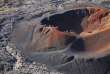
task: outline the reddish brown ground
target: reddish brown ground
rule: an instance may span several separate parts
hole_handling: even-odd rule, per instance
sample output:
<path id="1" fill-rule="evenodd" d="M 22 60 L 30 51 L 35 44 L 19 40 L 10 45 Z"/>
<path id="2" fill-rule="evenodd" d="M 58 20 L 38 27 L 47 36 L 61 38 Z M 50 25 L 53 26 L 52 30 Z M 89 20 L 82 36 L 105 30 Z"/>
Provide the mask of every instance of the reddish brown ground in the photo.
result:
<path id="1" fill-rule="evenodd" d="M 97 52 L 108 50 L 110 48 L 109 44 L 110 46 L 110 33 L 109 35 L 110 31 L 110 18 L 109 14 L 110 16 L 110 11 L 106 9 L 98 7 L 88 7 L 88 9 L 90 13 L 90 15 L 88 19 L 89 24 L 88 25 L 88 30 L 92 32 L 91 33 L 81 37 L 84 39 L 87 49 L 87 50 L 94 51 L 99 51 Z"/>

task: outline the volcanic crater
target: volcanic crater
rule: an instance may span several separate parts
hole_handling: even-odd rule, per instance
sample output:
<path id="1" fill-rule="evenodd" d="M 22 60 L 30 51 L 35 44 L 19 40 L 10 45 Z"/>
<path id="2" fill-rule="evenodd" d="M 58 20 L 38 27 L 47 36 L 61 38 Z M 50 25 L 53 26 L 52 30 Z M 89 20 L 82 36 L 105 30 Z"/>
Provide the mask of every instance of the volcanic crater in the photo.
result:
<path id="1" fill-rule="evenodd" d="M 48 66 L 61 72 L 64 72 L 68 74 L 105 74 L 109 71 L 110 67 L 110 55 L 109 57 L 110 51 L 110 34 L 109 36 L 110 30 L 110 10 L 107 9 L 102 7 L 95 6 L 83 4 L 82 5 L 78 4 L 79 5 L 75 5 L 69 4 L 71 5 L 68 5 L 67 9 L 64 10 L 41 18 L 40 23 L 36 24 L 23 24 L 23 23 L 16 25 L 12 33 L 11 42 L 15 44 L 17 47 L 18 48 L 22 50 L 22 51 L 26 56 L 30 60 L 46 64 Z M 100 69 L 99 67 L 100 65 Z"/>

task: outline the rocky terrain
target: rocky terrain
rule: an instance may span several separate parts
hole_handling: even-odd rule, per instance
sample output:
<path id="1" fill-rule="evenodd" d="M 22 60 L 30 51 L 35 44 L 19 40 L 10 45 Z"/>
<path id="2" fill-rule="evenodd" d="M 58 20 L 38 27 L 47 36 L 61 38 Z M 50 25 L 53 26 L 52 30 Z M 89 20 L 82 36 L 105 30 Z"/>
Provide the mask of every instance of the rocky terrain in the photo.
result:
<path id="1" fill-rule="evenodd" d="M 97 58 L 91 58 L 87 59 L 81 57 L 80 58 L 76 58 L 76 56 L 66 54 L 60 55 L 63 53 L 59 51 L 59 52 L 53 52 L 48 55 L 48 52 L 46 52 L 46 51 L 54 51 L 54 50 L 59 50 L 59 49 L 63 50 L 65 47 L 69 48 L 68 47 L 63 45 L 62 46 L 60 44 L 63 44 L 65 40 L 66 41 L 67 40 L 67 45 L 71 43 L 71 40 L 68 39 L 66 39 L 63 37 L 63 33 L 62 32 L 60 34 L 56 35 L 58 31 L 57 30 L 55 31 L 56 34 L 55 35 L 61 37 L 62 39 L 59 42 L 56 41 L 53 45 L 56 45 L 55 47 L 43 48 L 43 47 L 47 47 L 47 45 L 45 46 L 43 45 L 42 48 L 40 47 L 41 45 L 40 43 L 39 46 L 36 46 L 33 49 L 35 49 L 36 47 L 39 48 L 37 50 L 34 50 L 32 52 L 41 52 L 41 51 L 46 53 L 45 55 L 43 53 L 35 54 L 35 53 L 32 54 L 26 54 L 24 51 L 28 53 L 27 51 L 29 51 L 32 50 L 33 44 L 34 42 L 31 44 L 26 49 L 23 49 L 27 44 L 29 44 L 29 37 L 30 35 L 27 36 L 27 34 L 31 34 L 31 32 L 36 25 L 40 24 L 41 22 L 39 21 L 42 19 L 46 16 L 50 15 L 50 18 L 51 16 L 54 16 L 49 14 L 50 14 L 56 13 L 65 9 L 64 7 L 66 4 L 73 3 L 73 4 L 76 4 L 76 3 L 87 3 L 87 4 L 98 5 L 99 6 L 105 7 L 109 9 L 110 8 L 110 1 L 109 0 L 100 0 L 99 2 L 98 0 L 2 0 L 0 1 L 0 72 L 1 74 L 63 74 L 67 73 L 67 74 L 70 74 L 74 72 L 74 74 L 110 74 L 110 59 L 109 59 L 109 54 L 107 54 L 108 56 L 105 56 L 97 59 Z M 100 41 L 100 39 L 99 39 L 99 42 L 93 42 L 93 45 L 91 45 L 91 46 L 87 45 L 89 49 L 94 50 L 100 49 L 100 52 L 102 52 L 103 49 L 100 49 L 102 47 L 108 47 L 106 45 L 109 45 L 109 42 L 107 44 Z M 104 40 L 107 39 L 109 36 L 106 32 L 105 30 L 100 30 L 105 32 L 101 32 L 101 35 L 100 36 L 102 37 L 103 41 L 108 42 Z M 73 30 L 72 29 L 68 30 L 68 29 L 62 30 L 61 28 L 60 31 L 67 31 L 67 34 L 68 32 L 73 32 Z M 97 29 L 97 26 L 93 29 L 92 30 L 84 30 L 90 33 Z M 36 30 L 38 30 L 39 28 L 42 28 L 43 25 L 48 24 L 44 22 L 42 24 L 43 24 L 42 26 L 36 27 Z M 95 46 L 94 46 L 94 43 L 99 44 L 99 45 L 96 46 L 103 46 L 99 48 Z M 39 33 L 36 35 L 32 37 L 36 37 L 33 41 L 36 41 L 37 40 L 37 35 L 39 35 Z M 89 44 L 89 42 L 86 40 L 87 39 L 86 36 L 85 36 L 85 42 L 86 42 L 86 44 Z M 48 29 L 52 29 L 46 25 L 47 33 L 48 33 Z M 13 38 L 13 35 L 15 36 L 15 40 L 12 40 L 12 42 L 9 41 Z M 74 34 L 76 37 L 78 33 L 81 33 L 76 30 L 75 31 L 77 34 Z M 105 15 L 104 12 L 100 13 L 104 15 L 104 17 L 109 15 L 108 14 Z M 71 65 L 72 60 L 74 60 L 75 57 L 75 62 L 73 62 L 73 65 Z M 23 37 L 22 39 L 24 39 L 20 41 L 19 39 L 19 35 L 21 40 L 21 37 Z M 101 21 L 105 20 L 105 21 L 109 21 L 105 18 L 102 20 Z M 102 36 L 107 34 L 108 36 L 105 37 L 102 37 Z M 48 47 L 49 45 L 51 46 L 51 42 L 48 43 Z M 64 61 L 62 61 L 60 58 L 64 58 Z M 91 39 L 96 39 L 94 37 L 91 37 Z M 94 23 L 101 23 L 99 21 Z M 84 48 L 84 46 L 81 44 L 82 45 L 81 48 Z M 47 37 L 45 36 L 44 38 L 41 39 L 45 39 Z M 52 57 L 58 57 L 58 59 Z M 18 39 L 18 41 L 16 41 L 16 38 Z M 19 44 L 19 42 L 21 42 L 21 45 Z M 56 48 L 56 46 L 61 48 Z M 54 56 L 53 54 L 58 54 Z M 110 13 L 107 10 L 106 12 Z M 39 30 L 42 32 L 42 29 Z M 80 35 L 83 37 L 82 35 L 85 35 L 85 34 Z M 80 48 L 77 49 L 80 51 Z M 108 22 L 106 22 L 106 26 Z M 24 31 L 24 30 L 28 30 L 28 31 Z M 78 39 L 74 37 L 74 39 Z M 68 40 L 69 40 L 70 42 L 68 43 Z M 106 50 L 108 50 L 108 48 L 106 48 Z M 57 39 L 58 37 L 54 38 Z M 51 25 L 51 26 L 54 26 L 54 25 Z M 14 34 L 14 32 L 17 34 Z M 79 40 L 79 43 L 81 40 Z M 106 45 L 103 45 L 103 44 L 106 44 Z M 77 51 L 74 51 L 74 52 L 77 52 Z M 85 54 L 88 54 L 88 53 L 85 53 Z M 45 58 L 45 59 L 42 59 L 42 58 Z M 71 66 L 74 66 L 71 68 Z M 74 70 L 71 70 L 71 69 L 74 69 Z M 49 23 L 48 26 L 50 25 Z M 27 34 L 24 33 L 26 32 Z M 103 43 L 102 45 L 100 44 Z M 103 54 L 101 55 L 100 56 L 102 56 Z M 95 19 L 94 17 L 93 19 Z M 103 24 L 105 24 L 105 22 Z M 25 36 L 27 36 L 26 38 Z M 55 41 L 54 39 L 53 41 Z M 23 42 L 21 42 L 21 41 L 23 41 Z M 12 43 L 14 43 L 13 45 Z M 23 45 L 22 43 L 24 43 Z M 23 52 L 21 50 L 23 50 Z M 81 50 L 82 52 L 83 50 Z M 49 56 L 51 56 L 50 58 Z M 57 61 L 59 61 L 58 63 Z M 44 64 L 46 64 L 45 66 Z M 85 67 L 84 65 L 86 65 Z M 101 17 L 102 18 L 103 16 Z M 108 31 L 109 29 L 107 30 Z M 55 36 L 52 36 L 55 37 Z M 17 42 L 18 42 L 18 45 Z M 94 54 L 91 54 L 94 55 Z M 86 61 L 86 64 L 85 61 Z M 68 9 L 68 7 L 67 8 Z M 40 58 L 39 57 L 40 56 Z M 55 61 L 56 60 L 56 62 Z"/>

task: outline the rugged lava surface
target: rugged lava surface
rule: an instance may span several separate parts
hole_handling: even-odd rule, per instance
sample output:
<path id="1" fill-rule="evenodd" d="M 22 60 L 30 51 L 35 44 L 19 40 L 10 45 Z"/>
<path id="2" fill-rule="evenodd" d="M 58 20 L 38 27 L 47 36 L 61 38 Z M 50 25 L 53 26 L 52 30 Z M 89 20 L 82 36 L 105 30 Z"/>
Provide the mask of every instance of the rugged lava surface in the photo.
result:
<path id="1" fill-rule="evenodd" d="M 110 69 L 110 55 L 109 57 L 110 51 L 110 34 L 109 36 L 110 30 L 110 10 L 100 7 L 96 7 L 89 5 L 68 5 L 67 8 L 71 7 L 69 8 L 71 9 L 66 9 L 63 11 L 52 14 L 45 17 L 42 17 L 40 23 L 36 24 L 37 25 L 27 24 L 25 25 L 22 23 L 16 26 L 12 34 L 11 42 L 15 44 L 18 48 L 22 50 L 23 52 L 30 60 L 35 61 L 46 64 L 47 65 L 52 68 L 62 72 L 64 72 L 68 74 L 105 74 L 109 73 Z"/>

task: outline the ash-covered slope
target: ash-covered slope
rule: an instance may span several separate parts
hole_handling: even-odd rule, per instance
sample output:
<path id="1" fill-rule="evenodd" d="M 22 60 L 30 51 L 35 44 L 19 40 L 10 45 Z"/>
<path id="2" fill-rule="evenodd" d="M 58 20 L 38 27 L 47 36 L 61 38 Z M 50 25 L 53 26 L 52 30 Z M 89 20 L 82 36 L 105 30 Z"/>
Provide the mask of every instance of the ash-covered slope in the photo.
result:
<path id="1" fill-rule="evenodd" d="M 12 34 L 11 41 L 13 43 L 17 46 L 17 48 L 21 49 L 28 59 L 38 62 L 43 63 L 52 68 L 61 72 L 64 72 L 68 74 L 109 74 L 110 68 L 110 58 L 109 54 L 110 46 L 109 34 L 110 24 L 110 10 L 100 7 L 96 7 L 91 5 L 87 5 L 85 4 L 81 5 L 77 4 L 79 5 L 68 5 L 66 9 L 63 11 L 50 15 L 46 17 L 42 17 L 40 22 L 37 23 L 39 24 L 34 25 L 30 24 L 26 24 L 26 25 L 22 23 L 18 25 L 16 25 L 14 29 Z"/>

